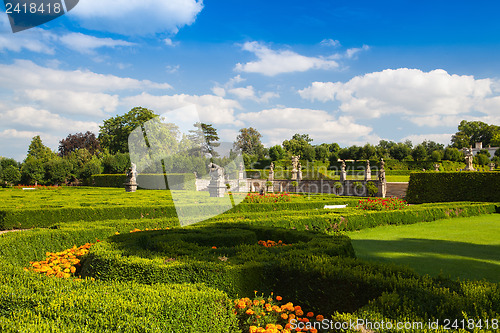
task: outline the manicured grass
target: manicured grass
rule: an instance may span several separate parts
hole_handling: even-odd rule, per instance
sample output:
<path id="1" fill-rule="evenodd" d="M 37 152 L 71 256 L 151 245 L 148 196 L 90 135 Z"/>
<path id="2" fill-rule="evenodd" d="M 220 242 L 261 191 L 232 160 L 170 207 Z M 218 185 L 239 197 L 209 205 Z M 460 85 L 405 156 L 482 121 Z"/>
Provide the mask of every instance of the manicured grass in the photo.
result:
<path id="1" fill-rule="evenodd" d="M 387 182 L 409 182 L 409 175 L 387 175 L 386 178 Z"/>
<path id="2" fill-rule="evenodd" d="M 385 226 L 348 233 L 351 238 L 357 257 L 363 259 L 407 265 L 419 273 L 434 276 L 442 275 L 454 279 L 484 279 L 495 282 L 500 282 L 500 214 L 485 215 L 447 220 L 441 220 L 433 222 L 398 226 Z"/>

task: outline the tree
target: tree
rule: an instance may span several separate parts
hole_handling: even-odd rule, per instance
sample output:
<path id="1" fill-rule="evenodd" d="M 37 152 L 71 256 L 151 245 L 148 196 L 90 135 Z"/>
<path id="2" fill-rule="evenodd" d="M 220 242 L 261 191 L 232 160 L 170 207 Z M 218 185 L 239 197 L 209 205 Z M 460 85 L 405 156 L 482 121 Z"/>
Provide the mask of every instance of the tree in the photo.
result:
<path id="1" fill-rule="evenodd" d="M 88 179 L 93 175 L 101 174 L 102 170 L 101 161 L 95 156 L 93 156 L 91 160 L 86 163 L 85 163 L 79 176 L 83 179 Z"/>
<path id="2" fill-rule="evenodd" d="M 85 149 L 92 155 L 94 155 L 100 151 L 101 151 L 100 143 L 94 133 L 88 131 L 85 133 L 81 133 L 71 134 L 66 137 L 59 142 L 59 146 L 58 150 L 59 152 L 59 156 L 63 157 L 68 155 L 73 152 L 80 149 Z"/>
<path id="3" fill-rule="evenodd" d="M 114 155 L 107 155 L 103 157 L 102 162 L 103 172 L 106 174 L 120 174 L 124 173 L 131 165 L 129 153 L 118 153 Z"/>
<path id="4" fill-rule="evenodd" d="M 23 183 L 29 184 L 33 184 L 37 185 L 38 183 L 43 181 L 45 176 L 45 172 L 43 164 L 44 164 L 42 160 L 31 157 L 28 157 L 22 165 L 21 172 Z"/>
<path id="5" fill-rule="evenodd" d="M 323 144 L 315 146 L 315 157 L 317 160 L 324 161 L 328 160 L 329 154 L 329 145 L 327 144 Z"/>
<path id="6" fill-rule="evenodd" d="M 31 158 L 39 160 L 43 163 L 44 163 L 52 159 L 56 158 L 57 155 L 48 147 L 44 145 L 40 137 L 41 136 L 34 136 L 30 144 L 28 149 L 27 158 Z"/>
<path id="7" fill-rule="evenodd" d="M 283 149 L 281 145 L 276 145 L 270 148 L 269 149 L 269 156 L 271 160 L 276 161 L 285 158 L 286 154 L 285 150 Z"/>
<path id="8" fill-rule="evenodd" d="M 403 143 L 399 143 L 392 145 L 390 149 L 389 148 L 389 153 L 391 157 L 400 161 L 402 161 L 412 153 L 412 146 L 411 142 L 407 142 Z"/>
<path id="9" fill-rule="evenodd" d="M 260 159 L 260 158 L 264 158 L 264 154 L 265 152 L 263 144 L 261 143 L 261 139 L 262 135 L 258 131 L 252 127 L 240 129 L 240 133 L 237 137 L 237 141 L 233 144 L 236 148 L 241 149 L 242 153 L 255 156 Z"/>
<path id="10" fill-rule="evenodd" d="M 437 150 L 433 150 L 431 154 L 431 160 L 435 162 L 440 162 L 442 160 L 443 156 L 443 155 L 442 151 Z"/>
<path id="11" fill-rule="evenodd" d="M 2 181 L 8 184 L 14 185 L 19 183 L 21 179 L 21 173 L 17 167 L 12 165 L 10 165 L 3 169 L 2 170 L 0 177 Z"/>
<path id="12" fill-rule="evenodd" d="M 462 161 L 464 160 L 464 156 L 462 152 L 457 149 L 458 148 L 447 147 L 444 152 L 444 160 L 453 161 Z"/>
<path id="13" fill-rule="evenodd" d="M 361 148 L 359 154 L 359 158 L 364 160 L 375 159 L 377 156 L 377 152 L 376 147 L 368 143 Z"/>
<path id="14" fill-rule="evenodd" d="M 128 137 L 133 130 L 139 126 L 141 126 L 148 121 L 158 116 L 151 110 L 140 107 L 135 107 L 125 114 L 125 115 L 113 117 L 106 120 L 104 122 L 100 129 L 98 138 L 102 147 L 106 149 L 112 154 L 119 153 L 124 153 L 128 152 Z"/>
<path id="15" fill-rule="evenodd" d="M 214 149 L 220 145 L 219 140 L 220 140 L 216 129 L 210 124 L 207 124 L 198 122 L 193 125 L 196 129 L 194 130 L 189 130 L 190 134 L 188 137 L 196 147 L 193 148 L 196 150 L 201 147 L 201 155 L 204 156 L 206 152 L 210 154 L 214 157 L 218 156 Z"/>
<path id="16" fill-rule="evenodd" d="M 309 143 L 313 140 L 306 134 L 296 134 L 289 140 L 285 140 L 282 145 L 286 151 L 292 155 L 300 155 L 302 160 L 303 159 L 310 161 L 314 160 L 315 156 L 315 148 Z"/>
<path id="17" fill-rule="evenodd" d="M 489 145 L 497 133 L 500 133 L 500 126 L 490 125 L 480 121 L 470 121 L 462 120 L 458 127 L 458 131 L 452 137 L 451 141 L 453 147 L 460 149 L 466 147 L 472 146 L 477 142 L 482 142 L 484 146 Z"/>
<path id="18" fill-rule="evenodd" d="M 414 160 L 417 161 L 423 161 L 426 159 L 427 155 L 427 150 L 424 144 L 418 144 L 413 150 L 411 154 Z"/>
<path id="19" fill-rule="evenodd" d="M 44 167 L 46 174 L 46 178 L 49 183 L 54 184 L 61 184 L 66 182 L 71 176 L 71 172 L 73 168 L 72 164 L 67 160 L 59 157 L 49 161 L 45 163 Z"/>

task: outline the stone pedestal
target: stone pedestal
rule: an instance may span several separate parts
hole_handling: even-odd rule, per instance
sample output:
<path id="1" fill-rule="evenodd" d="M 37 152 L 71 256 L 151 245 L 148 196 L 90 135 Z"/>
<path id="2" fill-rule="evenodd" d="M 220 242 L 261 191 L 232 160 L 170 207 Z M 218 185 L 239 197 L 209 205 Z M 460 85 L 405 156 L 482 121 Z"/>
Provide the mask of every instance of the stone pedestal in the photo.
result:
<path id="1" fill-rule="evenodd" d="M 297 179 L 297 170 L 292 170 L 291 180 L 292 180 L 296 181 Z"/>
<path id="2" fill-rule="evenodd" d="M 138 184 L 136 183 L 124 183 L 125 188 L 126 192 L 136 192 Z"/>
<path id="3" fill-rule="evenodd" d="M 217 180 L 211 180 L 209 185 L 208 186 L 208 190 L 211 198 L 212 197 L 224 197 L 227 188 L 225 183 L 223 181 Z"/>

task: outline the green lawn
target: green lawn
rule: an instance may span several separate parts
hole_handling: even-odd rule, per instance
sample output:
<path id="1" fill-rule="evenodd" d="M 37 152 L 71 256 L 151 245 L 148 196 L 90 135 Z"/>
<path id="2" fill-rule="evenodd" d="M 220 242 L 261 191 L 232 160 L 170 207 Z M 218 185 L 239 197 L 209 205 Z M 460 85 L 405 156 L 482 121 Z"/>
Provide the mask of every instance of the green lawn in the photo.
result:
<path id="1" fill-rule="evenodd" d="M 500 282 L 500 214 L 492 214 L 466 218 L 458 218 L 450 220 L 442 220 L 434 222 L 399 226 L 386 226 L 347 233 L 351 239 L 358 258 L 407 265 L 419 273 L 434 276 L 441 274 L 447 277 L 463 279 L 484 279 L 495 282 Z"/>

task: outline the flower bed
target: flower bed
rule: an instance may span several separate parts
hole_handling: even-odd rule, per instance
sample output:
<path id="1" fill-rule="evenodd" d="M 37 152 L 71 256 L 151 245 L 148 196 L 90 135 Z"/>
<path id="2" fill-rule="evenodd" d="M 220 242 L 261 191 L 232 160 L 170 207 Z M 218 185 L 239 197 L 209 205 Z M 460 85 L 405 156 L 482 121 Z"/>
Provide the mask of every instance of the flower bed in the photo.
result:
<path id="1" fill-rule="evenodd" d="M 364 210 L 386 211 L 393 210 L 401 210 L 408 206 L 405 200 L 397 198 L 367 198 L 369 199 L 359 200 L 357 207 Z"/>

